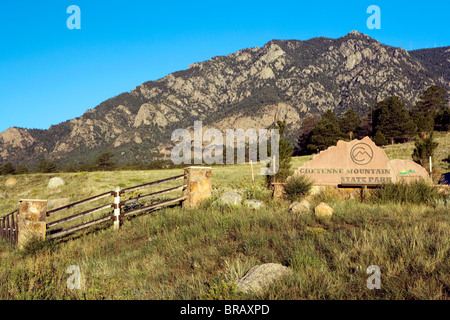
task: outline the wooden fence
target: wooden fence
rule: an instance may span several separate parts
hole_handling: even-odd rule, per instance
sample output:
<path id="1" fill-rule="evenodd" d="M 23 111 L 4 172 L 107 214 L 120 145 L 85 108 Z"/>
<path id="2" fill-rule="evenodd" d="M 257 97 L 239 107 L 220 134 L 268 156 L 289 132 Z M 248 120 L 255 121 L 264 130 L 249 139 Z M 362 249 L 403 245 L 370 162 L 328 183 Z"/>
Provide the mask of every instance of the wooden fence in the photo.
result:
<path id="1" fill-rule="evenodd" d="M 0 218 L 0 237 L 3 241 L 8 243 L 12 246 L 14 247 L 17 245 L 18 239 L 18 210 L 16 210 L 5 216 Z"/>
<path id="2" fill-rule="evenodd" d="M 62 207 L 47 211 L 47 218 L 54 215 L 76 207 L 108 197 L 113 197 L 113 202 L 102 205 L 52 222 L 47 223 L 47 229 L 49 233 L 47 237 L 49 239 L 57 238 L 107 221 L 113 221 L 116 231 L 119 227 L 121 219 L 125 216 L 146 211 L 148 213 L 155 209 L 185 200 L 186 196 L 177 197 L 169 200 L 162 201 L 158 203 L 142 207 L 137 209 L 124 212 L 121 209 L 128 204 L 141 200 L 147 199 L 183 189 L 186 185 L 181 185 L 156 192 L 121 201 L 121 196 L 127 193 L 151 187 L 175 180 L 184 179 L 185 174 L 128 188 L 121 190 L 119 186 L 114 190 L 73 203 Z M 55 232 L 51 232 L 51 229 L 64 223 L 102 211 L 107 209 L 114 209 L 113 213 L 103 217 L 62 230 Z"/>
<path id="3" fill-rule="evenodd" d="M 196 167 L 184 168 L 184 174 L 136 186 L 123 189 L 116 187 L 114 191 L 110 191 L 57 208 L 47 211 L 47 200 L 20 200 L 18 209 L 0 219 L 0 236 L 2 240 L 21 248 L 30 235 L 36 235 L 42 238 L 52 239 L 61 237 L 98 224 L 112 220 L 115 230 L 119 229 L 121 220 L 125 217 L 135 214 L 146 214 L 167 206 L 183 202 L 183 206 L 190 207 L 196 206 L 200 201 L 210 196 L 212 191 L 211 182 L 211 168 Z M 51 222 L 47 222 L 48 217 L 60 215 L 68 210 L 82 206 L 109 197 L 113 197 L 112 201 L 81 212 L 70 215 Z M 184 180 L 180 185 L 151 193 L 135 196 L 136 191 L 178 180 Z M 139 201 L 157 197 L 177 191 L 182 191 L 182 195 L 155 203 L 130 207 L 129 205 Z M 91 217 L 94 213 L 111 210 L 101 217 L 73 226 L 64 227 L 65 223 L 84 217 Z M 18 217 L 27 222 L 18 228 Z M 128 199 L 122 200 L 121 195 L 125 199 L 126 193 L 131 194 Z"/>

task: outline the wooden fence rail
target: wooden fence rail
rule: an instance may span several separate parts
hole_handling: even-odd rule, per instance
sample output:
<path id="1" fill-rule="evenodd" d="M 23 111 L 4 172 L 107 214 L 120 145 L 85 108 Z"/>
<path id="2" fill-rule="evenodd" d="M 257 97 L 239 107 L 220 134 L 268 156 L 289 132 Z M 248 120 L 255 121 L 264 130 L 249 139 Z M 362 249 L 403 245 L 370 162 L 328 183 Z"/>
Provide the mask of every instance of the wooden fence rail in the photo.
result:
<path id="1" fill-rule="evenodd" d="M 149 183 L 144 184 L 137 186 L 132 187 L 124 189 L 121 190 L 121 193 L 132 192 L 137 190 L 154 186 L 168 182 L 177 180 L 182 179 L 185 177 L 185 174 L 177 176 L 176 176 L 160 180 Z"/>
<path id="2" fill-rule="evenodd" d="M 100 223 L 105 222 L 109 220 L 112 220 L 112 216 L 105 216 L 107 217 L 100 218 L 83 224 L 76 226 L 70 228 L 50 235 L 47 238 L 51 239 L 63 236 L 72 233 L 76 231 L 81 230 Z"/>
<path id="3" fill-rule="evenodd" d="M 152 193 L 140 196 L 123 201 L 119 202 L 121 207 L 127 204 L 132 203 L 136 201 L 150 198 L 166 194 L 177 190 L 181 190 L 188 186 L 186 185 L 182 185 L 168 189 Z"/>
<path id="4" fill-rule="evenodd" d="M 183 196 L 181 197 L 175 198 L 173 199 L 162 201 L 158 203 L 142 207 L 142 208 L 135 209 L 127 212 L 123 214 L 120 215 L 122 216 L 127 216 L 132 214 L 141 213 L 141 212 L 159 208 L 165 206 L 178 202 L 182 201 L 188 198 L 186 197 L 188 196 Z"/>
<path id="5" fill-rule="evenodd" d="M 12 246 L 16 247 L 18 240 L 18 210 L 16 210 L 0 218 L 0 237 L 3 241 L 8 243 Z"/>
<path id="6" fill-rule="evenodd" d="M 65 206 L 61 207 L 48 211 L 47 212 L 47 216 L 50 216 L 56 213 L 69 209 L 88 203 L 94 201 L 113 195 L 114 195 L 114 191 L 110 191 L 105 193 L 95 196 L 82 200 L 79 201 Z"/>
<path id="7" fill-rule="evenodd" d="M 30 206 L 36 205 L 38 202 L 42 209 L 42 213 L 39 217 L 39 223 L 43 223 L 42 236 L 44 238 L 54 239 L 105 222 L 110 221 L 114 221 L 114 229 L 118 231 L 122 217 L 134 214 L 142 213 L 146 214 L 167 206 L 182 202 L 187 203 L 187 207 L 191 207 L 209 195 L 211 190 L 211 168 L 191 167 L 184 170 L 184 174 L 123 189 L 116 187 L 115 191 L 110 191 L 57 208 L 46 211 L 47 200 L 22 200 L 28 202 Z M 18 209 L 0 219 L 0 239 L 14 245 L 19 244 L 19 248 L 25 240 L 21 240 L 24 236 L 19 236 L 18 223 L 18 214 L 26 214 L 22 211 L 27 209 Z M 80 212 L 74 214 L 51 222 L 46 222 L 46 218 L 83 205 L 112 196 L 115 200 L 111 203 L 103 204 L 94 208 Z M 120 197 L 124 194 L 178 180 L 184 178 L 184 183 L 177 186 L 127 199 L 122 201 Z M 182 190 L 182 196 L 140 207 L 127 211 L 123 210 L 127 205 L 142 200 L 156 197 L 180 190 Z M 99 212 L 108 209 L 115 209 L 102 217 L 61 230 L 51 229 L 67 222 Z M 28 230 L 24 227 L 21 231 L 25 235 Z M 190 191 L 190 186 L 197 186 Z M 201 192 L 197 191 L 202 184 Z M 196 172 L 191 174 L 191 170 Z"/>
<path id="8" fill-rule="evenodd" d="M 115 209 L 118 214 L 113 213 L 113 215 L 109 214 L 107 216 L 96 219 L 92 221 L 83 223 L 64 230 L 59 230 L 54 233 L 50 233 L 47 238 L 52 239 L 64 236 L 69 234 L 89 227 L 98 224 L 108 221 L 120 221 L 124 216 L 149 210 L 154 210 L 186 199 L 186 197 L 180 197 L 169 200 L 162 201 L 158 203 L 147 206 L 124 213 L 120 211 L 123 207 L 130 203 L 159 196 L 186 188 L 186 184 L 181 185 L 160 191 L 142 195 L 122 201 L 119 199 L 123 194 L 163 184 L 169 182 L 185 178 L 185 174 L 176 176 L 120 190 L 117 186 L 115 191 L 111 191 L 82 200 L 76 202 L 65 206 L 48 211 L 46 215 L 49 216 L 95 201 L 111 196 L 114 196 L 114 202 L 106 204 L 51 222 L 47 223 L 47 230 L 67 222 L 83 217 L 108 209 Z"/>
<path id="9" fill-rule="evenodd" d="M 53 222 L 47 223 L 47 229 L 51 228 L 62 223 L 70 221 L 80 217 L 100 211 L 108 208 L 112 208 L 113 206 L 113 204 L 106 204 L 93 209 L 88 210 L 71 216 L 64 218 L 61 219 Z"/>

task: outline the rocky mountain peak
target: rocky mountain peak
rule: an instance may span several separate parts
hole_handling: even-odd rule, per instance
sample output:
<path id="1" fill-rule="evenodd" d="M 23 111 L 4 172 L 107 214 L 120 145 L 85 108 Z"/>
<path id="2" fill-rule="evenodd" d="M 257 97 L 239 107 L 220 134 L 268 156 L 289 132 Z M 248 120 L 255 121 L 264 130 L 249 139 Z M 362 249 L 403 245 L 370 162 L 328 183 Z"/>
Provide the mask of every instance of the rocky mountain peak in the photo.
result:
<path id="1" fill-rule="evenodd" d="M 368 35 L 361 33 L 360 32 L 356 30 L 354 30 L 350 31 L 347 35 L 348 38 L 350 36 L 355 37 L 359 37 L 365 39 L 373 39 L 368 36 Z"/>
<path id="2" fill-rule="evenodd" d="M 19 164 L 33 164 L 43 157 L 76 166 L 94 159 L 100 152 L 111 151 L 116 154 L 118 163 L 137 160 L 150 160 L 158 157 L 171 146 L 171 132 L 176 128 L 190 128 L 197 119 L 203 121 L 205 127 L 226 128 L 268 128 L 278 119 L 285 119 L 288 124 L 287 132 L 294 140 L 304 117 L 311 114 L 321 114 L 330 109 L 340 114 L 351 108 L 362 116 L 379 100 L 397 94 L 411 107 L 427 87 L 437 84 L 449 89 L 450 81 L 448 62 L 448 48 L 439 48 L 409 53 L 403 49 L 384 45 L 360 32 L 352 31 L 345 36 L 337 39 L 318 37 L 306 41 L 294 40 L 271 40 L 262 47 L 247 48 L 224 56 L 218 56 L 206 61 L 192 63 L 188 69 L 172 73 L 161 79 L 144 83 L 132 91 L 107 100 L 78 118 L 53 126 L 48 130 L 31 130 L 11 128 L 0 134 L 0 164 L 10 161 Z"/>

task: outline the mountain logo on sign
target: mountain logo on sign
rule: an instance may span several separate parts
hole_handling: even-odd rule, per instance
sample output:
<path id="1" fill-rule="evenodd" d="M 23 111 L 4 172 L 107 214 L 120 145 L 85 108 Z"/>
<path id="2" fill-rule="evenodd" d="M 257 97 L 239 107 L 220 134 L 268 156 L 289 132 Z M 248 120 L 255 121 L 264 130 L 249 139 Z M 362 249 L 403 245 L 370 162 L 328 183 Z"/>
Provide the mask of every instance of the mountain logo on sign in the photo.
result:
<path id="1" fill-rule="evenodd" d="M 368 144 L 364 143 L 356 143 L 358 144 L 354 145 L 350 152 L 350 156 L 353 162 L 359 165 L 365 165 L 369 163 L 370 163 L 373 158 L 373 151 L 371 147 Z"/>

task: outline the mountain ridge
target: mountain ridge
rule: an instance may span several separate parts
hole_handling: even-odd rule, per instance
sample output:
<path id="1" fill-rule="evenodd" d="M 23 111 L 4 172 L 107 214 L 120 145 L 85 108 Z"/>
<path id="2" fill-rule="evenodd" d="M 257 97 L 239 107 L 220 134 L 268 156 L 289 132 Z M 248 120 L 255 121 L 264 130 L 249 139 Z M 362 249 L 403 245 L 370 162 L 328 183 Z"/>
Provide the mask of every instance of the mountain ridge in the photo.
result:
<path id="1" fill-rule="evenodd" d="M 340 114 L 352 107 L 359 115 L 364 115 L 375 102 L 394 94 L 400 96 L 410 108 L 426 88 L 432 85 L 439 85 L 450 89 L 450 47 L 410 51 L 381 44 L 376 40 L 355 30 L 342 37 L 335 39 L 318 37 L 307 40 L 271 40 L 261 47 L 246 48 L 230 54 L 191 64 L 188 69 L 177 71 L 157 80 L 144 82 L 133 90 L 106 100 L 78 117 L 52 126 L 46 130 L 11 127 L 0 134 L 0 155 L 2 164 L 9 161 L 17 164 L 34 165 L 42 158 L 76 166 L 92 160 L 102 151 L 113 151 L 120 164 L 134 159 L 149 160 L 168 155 L 171 144 L 170 135 L 174 129 L 192 127 L 194 120 L 202 120 L 205 128 L 215 127 L 221 130 L 228 128 L 267 128 L 277 119 L 285 119 L 288 124 L 287 130 L 290 137 L 294 138 L 302 119 L 309 114 L 321 114 L 331 109 Z"/>

